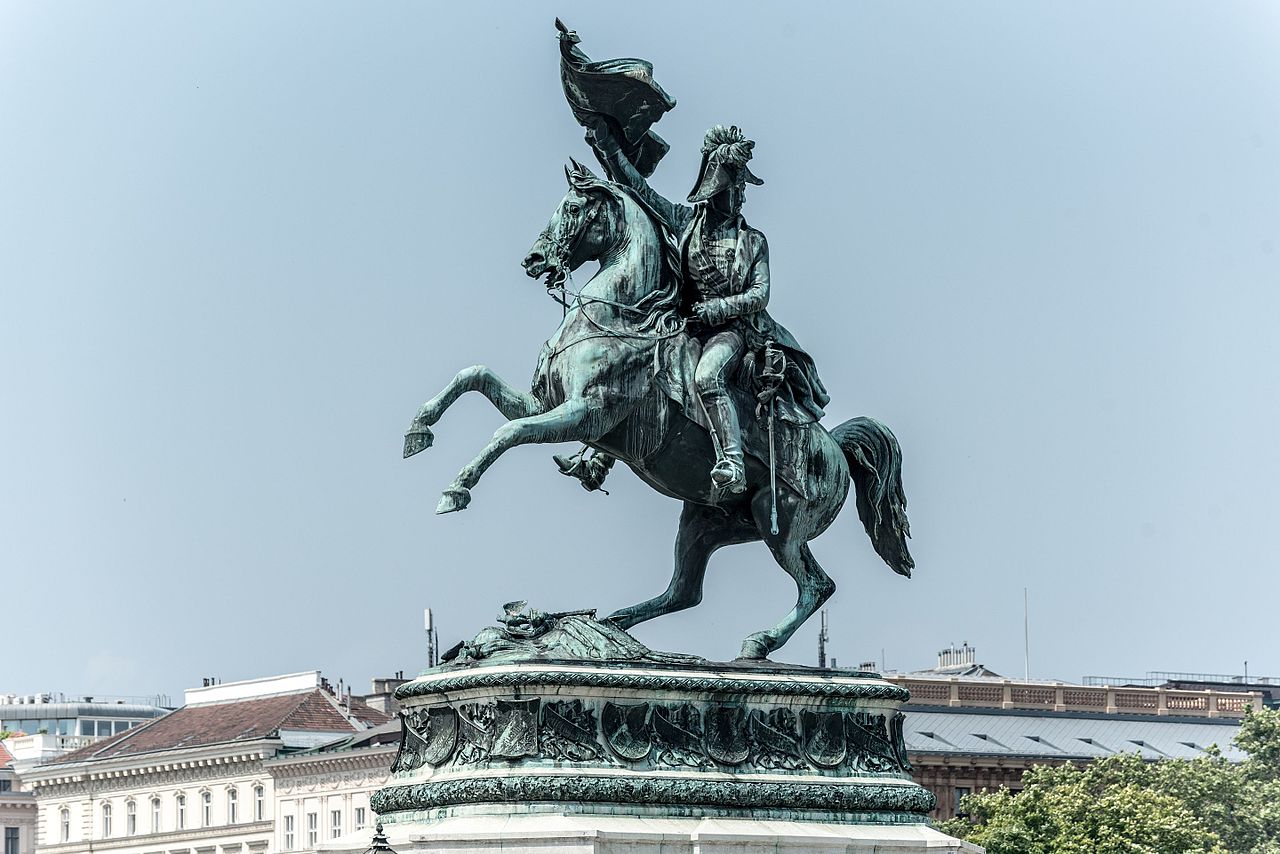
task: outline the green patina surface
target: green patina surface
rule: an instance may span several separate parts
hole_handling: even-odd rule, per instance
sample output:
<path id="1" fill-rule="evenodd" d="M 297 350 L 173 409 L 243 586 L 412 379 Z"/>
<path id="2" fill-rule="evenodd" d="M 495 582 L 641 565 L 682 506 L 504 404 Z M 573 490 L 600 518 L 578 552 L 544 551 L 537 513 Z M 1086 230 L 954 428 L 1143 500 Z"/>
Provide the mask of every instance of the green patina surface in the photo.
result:
<path id="1" fill-rule="evenodd" d="M 707 809 L 723 809 L 726 815 L 749 815 L 753 817 L 811 819 L 818 814 L 832 817 L 825 820 L 850 821 L 868 820 L 880 823 L 920 823 L 935 804 L 932 794 L 922 787 L 897 785 L 835 785 L 698 780 L 531 776 L 522 775 L 387 787 L 373 795 L 372 808 L 388 820 L 398 820 L 402 811 L 418 815 L 446 807 L 467 804 L 518 804 L 546 801 L 560 805 L 593 803 L 662 808 L 663 815 L 677 807 L 696 815 Z"/>

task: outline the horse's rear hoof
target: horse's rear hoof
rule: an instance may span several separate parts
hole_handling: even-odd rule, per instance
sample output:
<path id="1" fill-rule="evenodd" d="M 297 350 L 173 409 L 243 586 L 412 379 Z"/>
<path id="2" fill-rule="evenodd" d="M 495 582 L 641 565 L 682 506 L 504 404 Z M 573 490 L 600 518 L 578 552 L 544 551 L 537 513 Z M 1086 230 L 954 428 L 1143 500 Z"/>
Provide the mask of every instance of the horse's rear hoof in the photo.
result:
<path id="1" fill-rule="evenodd" d="M 406 459 L 431 447 L 434 438 L 430 429 L 424 426 L 416 426 L 405 434 L 403 455 Z"/>
<path id="2" fill-rule="evenodd" d="M 772 649 L 772 645 L 765 633 L 761 632 L 747 637 L 742 644 L 739 659 L 764 660 Z"/>
<path id="3" fill-rule="evenodd" d="M 468 506 L 471 499 L 470 491 L 465 488 L 453 488 L 444 491 L 441 499 L 436 509 L 436 514 L 439 515 L 463 510 Z"/>

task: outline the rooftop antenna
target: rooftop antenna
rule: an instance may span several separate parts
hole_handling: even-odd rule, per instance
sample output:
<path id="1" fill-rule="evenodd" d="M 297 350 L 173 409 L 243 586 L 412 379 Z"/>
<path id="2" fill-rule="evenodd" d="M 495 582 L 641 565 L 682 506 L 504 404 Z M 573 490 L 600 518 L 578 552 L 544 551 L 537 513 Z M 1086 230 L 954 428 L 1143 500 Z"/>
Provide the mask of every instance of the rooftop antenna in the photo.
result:
<path id="1" fill-rule="evenodd" d="M 432 610 L 428 608 L 424 610 L 424 625 L 427 637 L 427 664 L 428 668 L 438 665 L 438 643 L 437 634 L 433 620 Z"/>
<path id="2" fill-rule="evenodd" d="M 1028 589 L 1024 586 L 1024 681 L 1030 681 L 1029 670 L 1029 619 L 1028 596 Z"/>
<path id="3" fill-rule="evenodd" d="M 818 637 L 818 664 L 819 668 L 825 668 L 827 664 L 826 645 L 829 638 L 828 627 L 828 611 L 824 608 L 820 614 L 820 629 Z"/>

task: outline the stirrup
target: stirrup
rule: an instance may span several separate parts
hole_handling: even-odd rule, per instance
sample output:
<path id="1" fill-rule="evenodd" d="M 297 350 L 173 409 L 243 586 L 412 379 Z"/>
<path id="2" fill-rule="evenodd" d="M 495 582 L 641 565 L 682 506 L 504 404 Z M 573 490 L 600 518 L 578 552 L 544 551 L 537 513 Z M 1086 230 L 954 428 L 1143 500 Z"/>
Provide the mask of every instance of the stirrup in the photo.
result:
<path id="1" fill-rule="evenodd" d="M 733 460 L 725 458 L 718 461 L 711 471 L 711 478 L 714 486 L 730 493 L 739 494 L 745 491 L 747 486 L 744 467 Z"/>
<path id="2" fill-rule="evenodd" d="M 571 456 L 553 455 L 553 459 L 562 475 L 576 478 L 587 492 L 598 491 L 608 495 L 608 490 L 603 489 L 603 483 L 608 474 L 608 468 L 596 460 L 596 455 L 586 457 L 583 450 Z"/>

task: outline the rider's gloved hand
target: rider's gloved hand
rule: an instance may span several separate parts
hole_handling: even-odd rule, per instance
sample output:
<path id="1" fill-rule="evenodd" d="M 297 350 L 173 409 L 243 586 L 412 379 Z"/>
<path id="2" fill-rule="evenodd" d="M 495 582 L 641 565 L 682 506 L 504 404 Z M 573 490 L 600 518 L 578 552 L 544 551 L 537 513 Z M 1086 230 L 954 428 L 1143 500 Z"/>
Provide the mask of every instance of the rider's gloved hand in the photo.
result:
<path id="1" fill-rule="evenodd" d="M 711 327 L 716 327 L 724 324 L 731 316 L 728 306 L 723 299 L 713 299 L 698 303 L 692 308 L 697 319 L 704 324 Z"/>

